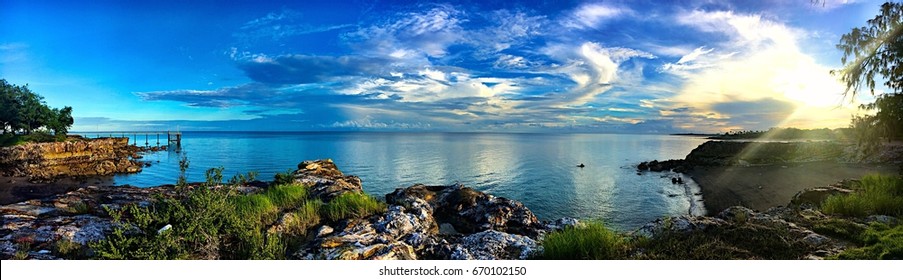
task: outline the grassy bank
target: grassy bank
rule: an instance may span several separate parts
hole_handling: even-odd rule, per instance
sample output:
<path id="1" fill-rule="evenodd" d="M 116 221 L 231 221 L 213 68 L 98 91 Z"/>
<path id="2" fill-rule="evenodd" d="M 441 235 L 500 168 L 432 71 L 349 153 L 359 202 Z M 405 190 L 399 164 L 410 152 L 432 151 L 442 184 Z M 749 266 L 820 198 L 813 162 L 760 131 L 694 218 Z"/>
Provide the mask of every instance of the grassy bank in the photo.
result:
<path id="1" fill-rule="evenodd" d="M 333 222 L 352 217 L 363 217 L 384 211 L 384 204 L 365 194 L 346 193 L 326 204 L 309 195 L 307 186 L 296 184 L 284 184 L 270 187 L 259 193 L 245 195 L 239 193 L 229 186 L 216 188 L 201 186 L 185 191 L 182 196 L 173 198 L 159 197 L 152 205 L 145 207 L 133 205 L 118 210 L 108 209 L 118 226 L 105 240 L 90 244 L 94 258 L 107 259 L 283 259 L 304 241 L 309 230 L 318 224 Z"/>

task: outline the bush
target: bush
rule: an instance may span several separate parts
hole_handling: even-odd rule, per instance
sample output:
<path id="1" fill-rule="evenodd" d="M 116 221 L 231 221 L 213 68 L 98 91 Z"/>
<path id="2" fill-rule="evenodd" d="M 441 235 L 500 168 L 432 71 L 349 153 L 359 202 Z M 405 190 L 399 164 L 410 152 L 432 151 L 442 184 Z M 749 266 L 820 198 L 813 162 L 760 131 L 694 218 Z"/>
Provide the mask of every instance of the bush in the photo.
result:
<path id="1" fill-rule="evenodd" d="M 616 233 L 608 229 L 603 224 L 597 223 L 589 223 L 584 227 L 571 227 L 560 231 L 554 232 L 546 236 L 542 242 L 543 250 L 542 258 L 546 259 L 569 260 L 579 259 L 586 260 L 611 259 L 622 259 L 626 254 L 628 245 L 624 238 Z"/>
<path id="2" fill-rule="evenodd" d="M 336 197 L 331 201 L 322 207 L 322 215 L 332 221 L 336 221 L 348 218 L 360 218 L 369 216 L 373 214 L 385 212 L 386 208 L 385 204 L 368 195 L 362 193 L 348 192 Z"/>
<path id="3" fill-rule="evenodd" d="M 275 174 L 274 178 L 273 185 L 283 185 L 292 184 L 294 180 L 293 173 L 291 170 L 286 170 L 288 171 L 277 173 Z"/>
<path id="4" fill-rule="evenodd" d="M 866 175 L 861 179 L 860 183 L 853 193 L 846 195 L 838 195 L 832 196 L 825 200 L 821 207 L 825 213 L 852 217 L 865 217 L 871 215 L 878 215 L 903 216 L 903 179 L 891 176 L 875 175 Z"/>

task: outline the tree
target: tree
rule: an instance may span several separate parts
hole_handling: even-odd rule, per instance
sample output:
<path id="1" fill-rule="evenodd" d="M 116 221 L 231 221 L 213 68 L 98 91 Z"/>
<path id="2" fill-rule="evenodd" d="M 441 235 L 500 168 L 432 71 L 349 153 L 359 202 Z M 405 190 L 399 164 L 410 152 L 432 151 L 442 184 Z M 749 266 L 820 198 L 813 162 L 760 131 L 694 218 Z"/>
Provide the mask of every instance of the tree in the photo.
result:
<path id="1" fill-rule="evenodd" d="M 851 32 L 842 36 L 837 48 L 843 51 L 841 61 L 844 65 L 842 69 L 830 71 L 832 74 L 840 76 L 841 81 L 845 83 L 846 87 L 844 94 L 850 94 L 853 98 L 864 84 L 869 88 L 871 94 L 874 95 L 875 79 L 876 75 L 882 76 L 885 80 L 884 85 L 894 92 L 899 93 L 903 87 L 903 67 L 901 63 L 903 56 L 903 32 L 901 21 L 903 17 L 903 4 L 888 2 L 882 5 L 879 14 L 873 19 L 867 21 L 867 26 L 853 28 Z"/>
<path id="2" fill-rule="evenodd" d="M 844 94 L 854 97 L 864 86 L 868 87 L 870 93 L 875 96 L 876 77 L 884 78 L 884 85 L 891 91 L 877 96 L 875 103 L 860 105 L 861 109 L 876 110 L 876 114 L 853 118 L 851 126 L 858 137 L 860 144 L 864 144 L 867 150 L 873 150 L 882 137 L 888 140 L 903 139 L 903 82 L 903 27 L 903 4 L 888 2 L 882 5 L 878 15 L 873 19 L 868 20 L 866 26 L 855 28 L 849 33 L 842 36 L 837 48 L 843 51 L 841 61 L 844 65 L 842 69 L 830 71 L 833 75 L 838 75 L 846 87 Z"/>
<path id="3" fill-rule="evenodd" d="M 73 109 L 67 106 L 62 109 L 51 108 L 44 102 L 43 97 L 33 92 L 27 86 L 18 86 L 10 84 L 4 79 L 0 79 L 0 126 L 4 134 L 22 132 L 29 134 L 40 129 L 46 129 L 51 130 L 58 135 L 65 135 L 68 131 L 74 121 L 71 115 Z"/>

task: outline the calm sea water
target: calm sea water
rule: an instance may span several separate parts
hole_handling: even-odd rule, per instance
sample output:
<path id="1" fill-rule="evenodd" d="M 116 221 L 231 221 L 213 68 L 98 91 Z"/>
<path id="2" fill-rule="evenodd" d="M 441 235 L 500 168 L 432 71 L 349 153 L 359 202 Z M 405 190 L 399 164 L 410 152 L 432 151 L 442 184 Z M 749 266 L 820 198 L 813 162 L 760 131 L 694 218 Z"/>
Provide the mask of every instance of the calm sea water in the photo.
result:
<path id="1" fill-rule="evenodd" d="M 249 171 L 258 171 L 260 179 L 271 180 L 275 173 L 295 169 L 299 162 L 310 159 L 332 158 L 344 173 L 360 176 L 365 192 L 381 197 L 397 188 L 417 184 L 445 184 L 460 183 L 491 194 L 521 201 L 541 219 L 568 217 L 601 221 L 619 230 L 632 230 L 651 220 L 672 215 L 703 214 L 697 185 L 691 183 L 685 186 L 671 184 L 670 179 L 659 173 L 637 174 L 634 167 L 638 162 L 656 159 L 682 158 L 705 140 L 700 138 L 658 135 L 558 134 L 432 133 L 371 133 L 195 132 L 184 132 L 181 154 L 171 151 L 146 155 L 153 165 L 138 174 L 115 176 L 115 183 L 121 185 L 150 186 L 175 183 L 178 173 L 178 162 L 182 153 L 191 161 L 188 171 L 189 181 L 203 181 L 206 168 L 225 167 L 225 177 Z M 586 168 L 576 168 L 582 162 Z"/>

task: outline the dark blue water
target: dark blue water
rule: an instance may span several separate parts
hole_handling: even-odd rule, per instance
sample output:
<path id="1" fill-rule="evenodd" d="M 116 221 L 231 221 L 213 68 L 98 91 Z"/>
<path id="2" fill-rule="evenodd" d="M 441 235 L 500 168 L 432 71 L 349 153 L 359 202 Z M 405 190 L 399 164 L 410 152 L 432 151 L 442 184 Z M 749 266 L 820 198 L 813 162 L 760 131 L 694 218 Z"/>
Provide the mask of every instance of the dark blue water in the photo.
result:
<path id="1" fill-rule="evenodd" d="M 262 180 L 271 180 L 275 173 L 295 169 L 299 161 L 331 157 L 343 172 L 361 177 L 365 191 L 379 197 L 396 189 L 417 183 L 432 184 L 461 183 L 491 194 L 520 200 L 542 219 L 565 217 L 599 220 L 619 230 L 631 230 L 651 220 L 671 215 L 701 214 L 702 208 L 693 193 L 699 192 L 694 184 L 687 186 L 671 185 L 670 180 L 655 172 L 637 176 L 634 166 L 643 160 L 681 158 L 705 140 L 700 138 L 657 135 L 555 134 L 427 133 L 367 133 L 193 132 L 184 132 L 181 152 L 190 160 L 189 181 L 203 181 L 205 169 L 223 166 L 227 178 L 239 172 L 258 171 Z M 154 164 L 138 174 L 115 176 L 114 181 L 121 185 L 150 186 L 176 183 L 180 154 L 173 152 L 162 152 L 145 156 Z M 576 168 L 582 162 L 586 168 Z"/>

